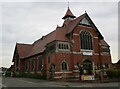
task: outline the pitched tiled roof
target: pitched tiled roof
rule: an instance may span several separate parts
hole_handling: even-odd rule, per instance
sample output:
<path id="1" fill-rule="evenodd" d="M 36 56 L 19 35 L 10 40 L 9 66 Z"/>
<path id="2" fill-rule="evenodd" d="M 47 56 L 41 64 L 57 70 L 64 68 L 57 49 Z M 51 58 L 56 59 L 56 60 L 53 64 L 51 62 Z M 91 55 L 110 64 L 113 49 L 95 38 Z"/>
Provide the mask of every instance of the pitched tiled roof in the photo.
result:
<path id="1" fill-rule="evenodd" d="M 100 44 L 103 46 L 109 46 L 105 40 L 100 40 Z"/>
<path id="2" fill-rule="evenodd" d="M 56 30 L 55 30 L 47 35 L 45 36 L 44 36 L 38 40 L 36 41 L 32 44 L 27 44 L 17 43 L 16 46 L 18 53 L 20 58 L 24 58 L 35 55 L 36 54 L 37 54 L 41 53 L 45 51 L 45 46 L 49 43 L 53 41 L 68 41 L 68 38 L 66 36 L 67 30 L 63 28 L 59 27 L 57 27 Z"/>
<path id="3" fill-rule="evenodd" d="M 72 20 L 70 24 L 68 24 L 68 28 L 69 32 L 68 30 L 67 34 L 71 33 L 74 29 L 79 23 L 83 18 L 87 18 L 89 21 L 91 25 L 98 34 L 98 35 L 102 40 L 103 38 L 103 37 L 95 25 L 90 18 L 87 13 L 85 13 L 81 15 L 77 18 L 73 20 Z"/>
<path id="4" fill-rule="evenodd" d="M 69 6 L 65 15 L 62 19 L 64 19 L 69 16 L 75 18 L 75 17 L 69 8 Z"/>
<path id="5" fill-rule="evenodd" d="M 78 23 L 79 25 L 79 23 L 85 16 L 85 14 L 82 15 L 77 18 L 73 20 L 71 20 L 70 24 L 69 22 L 67 29 L 68 27 L 68 31 L 67 34 L 71 33 L 73 30 L 77 25 Z"/>
<path id="6" fill-rule="evenodd" d="M 67 34 L 71 33 L 80 21 L 85 17 L 88 17 L 86 18 L 90 19 L 90 23 L 92 24 L 99 36 L 101 36 L 102 39 L 102 36 L 96 27 L 87 14 L 86 12 L 85 14 L 84 14 L 73 20 L 71 20 L 67 26 L 68 27 L 58 27 L 52 32 L 45 36 L 44 36 L 38 40 L 36 41 L 32 44 L 21 44 L 17 43 L 17 48 L 20 58 L 24 58 L 28 57 L 44 52 L 46 48 L 45 48 L 48 43 L 55 41 L 69 41 L 69 40 L 66 35 Z M 68 10 L 65 16 L 68 15 L 73 15 L 69 9 Z M 103 40 L 101 40 L 101 44 L 104 45 L 109 45 Z"/>
<path id="7" fill-rule="evenodd" d="M 32 45 L 31 44 L 27 44 L 17 43 L 16 45 L 17 51 L 19 55 L 20 58 L 28 57 L 27 56 L 32 48 Z"/>
<path id="8" fill-rule="evenodd" d="M 55 30 L 47 35 L 42 37 L 42 38 L 38 40 L 33 43 L 33 47 L 29 55 L 27 56 L 32 56 L 33 55 L 44 52 L 45 48 L 46 45 L 51 42 L 56 40 L 63 41 L 68 41 L 68 38 L 65 37 L 65 35 L 67 32 L 67 30 L 63 28 L 59 27 L 57 27 L 56 30 Z"/>

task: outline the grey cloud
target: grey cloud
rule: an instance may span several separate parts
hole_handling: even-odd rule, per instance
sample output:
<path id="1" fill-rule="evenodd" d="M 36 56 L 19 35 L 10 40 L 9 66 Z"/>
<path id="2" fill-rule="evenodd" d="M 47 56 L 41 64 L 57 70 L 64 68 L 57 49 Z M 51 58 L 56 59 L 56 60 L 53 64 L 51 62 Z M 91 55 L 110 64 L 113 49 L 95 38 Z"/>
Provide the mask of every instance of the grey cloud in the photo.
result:
<path id="1" fill-rule="evenodd" d="M 69 1 L 64 0 L 56 0 L 58 1 L 54 0 L 49 0 L 51 1 L 47 0 L 19 0 L 21 1 L 17 0 L 4 0 L 4 2 L 68 2 Z M 69 0 L 70 3 L 71 2 L 96 2 L 96 0 L 90 0 L 92 1 L 86 0 L 78 0 L 80 1 L 76 0 Z M 103 0 L 97 0 L 97 2 L 118 2 L 120 0 L 105 0 L 107 1 Z"/>
<path id="2" fill-rule="evenodd" d="M 8 66 L 10 64 L 16 41 L 17 42 L 28 43 L 32 43 L 36 40 L 40 38 L 42 35 L 46 35 L 48 33 L 52 31 L 56 28 L 57 24 L 61 26 L 63 21 L 61 18 L 63 17 L 65 13 L 67 8 L 67 3 L 63 2 L 59 3 L 45 3 L 41 2 L 41 3 L 32 2 L 26 3 L 27 2 L 18 3 L 12 2 L 14 3 L 4 3 L 3 14 L 3 33 L 2 31 L 3 37 L 3 42 L 2 40 L 3 46 L 3 55 L 4 65 Z M 117 37 L 111 37 L 117 35 L 117 12 L 116 8 L 115 3 L 105 4 L 107 3 L 102 4 L 96 3 L 85 3 L 71 2 L 70 5 L 70 7 L 74 15 L 78 16 L 84 13 L 84 12 L 86 9 L 88 13 L 98 28 L 112 48 L 111 50 L 115 53 L 117 53 L 115 46 L 117 39 Z M 6 61 L 10 61 L 9 63 Z M 7 57 L 4 56 L 8 55 L 7 56 Z M 108 33 L 109 31 L 109 35 Z"/>

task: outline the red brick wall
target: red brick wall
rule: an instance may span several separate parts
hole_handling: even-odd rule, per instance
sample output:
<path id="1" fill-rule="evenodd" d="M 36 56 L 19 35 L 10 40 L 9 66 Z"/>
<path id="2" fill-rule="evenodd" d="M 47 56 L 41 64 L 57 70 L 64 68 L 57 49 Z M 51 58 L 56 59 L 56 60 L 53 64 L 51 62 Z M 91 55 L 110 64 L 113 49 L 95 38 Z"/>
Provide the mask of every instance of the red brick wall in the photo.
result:
<path id="1" fill-rule="evenodd" d="M 82 25 L 78 26 L 74 29 L 73 34 L 73 38 L 69 40 L 73 40 L 71 44 L 70 42 L 70 44 L 72 48 L 71 48 L 72 50 L 68 52 L 69 51 L 65 52 L 66 51 L 51 52 L 45 53 L 41 56 L 43 56 L 43 63 L 45 71 L 45 74 L 48 75 L 51 64 L 55 64 L 56 68 L 56 72 L 59 72 L 55 75 L 57 76 L 62 75 L 61 70 L 61 64 L 63 60 L 67 60 L 66 61 L 68 64 L 68 71 L 73 71 L 74 69 L 74 64 L 79 63 L 82 65 L 84 60 L 86 59 L 90 59 L 90 60 L 94 61 L 94 64 L 100 63 L 98 64 L 104 64 L 106 61 L 110 63 L 111 65 L 111 56 L 109 55 L 100 56 L 99 40 L 96 31 L 91 27 L 80 26 Z M 85 30 L 88 31 L 92 34 L 93 40 L 93 56 L 83 56 L 80 49 L 80 37 L 79 35 L 81 30 Z M 41 73 L 38 70 L 38 62 L 37 57 L 39 56 L 36 56 L 32 58 L 35 62 L 35 71 L 39 73 Z M 25 67 L 24 65 L 25 65 L 24 61 L 22 59 L 20 62 L 20 70 L 23 71 Z M 50 63 L 48 63 L 48 57 L 50 54 Z M 30 65 L 30 71 L 31 69 L 31 63 Z M 71 75 L 71 73 L 68 73 L 68 75 Z M 27 59 L 27 61 L 29 60 L 31 59 Z"/>
<path id="2" fill-rule="evenodd" d="M 20 61 L 20 72 L 24 72 L 25 68 L 25 61 L 26 60 L 22 59 Z"/>
<path id="3" fill-rule="evenodd" d="M 45 61 L 45 63 L 48 71 L 49 69 L 49 68 L 52 63 L 56 65 L 56 72 L 62 72 L 61 69 L 61 64 L 63 60 L 66 60 L 68 64 L 68 68 L 69 70 L 67 71 L 73 71 L 74 69 L 74 64 L 79 63 L 82 65 L 84 60 L 87 59 L 89 59 L 93 61 L 95 65 L 99 63 L 99 66 L 102 61 L 102 65 L 105 61 L 105 60 L 109 60 L 107 61 L 111 63 L 111 57 L 109 56 L 102 56 L 101 58 L 99 51 L 100 51 L 99 48 L 99 43 L 98 36 L 94 29 L 90 27 L 87 27 L 87 28 L 83 26 L 77 26 L 73 32 L 73 34 L 74 34 L 72 39 L 70 39 L 75 41 L 71 44 L 72 46 L 72 51 L 70 52 L 66 52 L 62 51 L 64 52 L 60 51 L 62 52 L 53 53 L 50 55 L 51 61 L 50 65 L 49 63 L 48 65 L 48 61 Z M 81 51 L 80 48 L 80 39 L 79 35 L 81 30 L 85 30 L 88 31 L 92 34 L 93 38 L 93 56 L 83 56 L 80 51 Z M 62 75 L 61 73 L 57 73 L 56 76 L 60 76 Z M 45 60 L 48 60 L 47 56 Z"/>
<path id="4" fill-rule="evenodd" d="M 111 56 L 109 55 L 102 55 L 101 57 L 102 61 L 102 65 L 106 63 L 109 63 L 110 67 L 112 67 Z"/>
<path id="5" fill-rule="evenodd" d="M 99 51 L 98 49 L 99 47 L 98 47 L 98 44 L 99 44 L 98 39 L 96 37 L 98 37 L 95 31 L 92 27 L 85 27 L 85 26 L 81 26 L 81 25 L 77 26 L 73 32 L 73 34 L 77 34 L 77 35 L 73 35 L 73 40 L 74 40 L 73 49 L 74 49 L 74 51 L 79 52 L 80 51 L 80 37 L 79 34 L 80 34 L 80 31 L 85 30 L 91 33 L 93 38 L 93 48 L 95 53 L 98 53 Z M 94 38 L 95 37 L 95 38 Z"/>

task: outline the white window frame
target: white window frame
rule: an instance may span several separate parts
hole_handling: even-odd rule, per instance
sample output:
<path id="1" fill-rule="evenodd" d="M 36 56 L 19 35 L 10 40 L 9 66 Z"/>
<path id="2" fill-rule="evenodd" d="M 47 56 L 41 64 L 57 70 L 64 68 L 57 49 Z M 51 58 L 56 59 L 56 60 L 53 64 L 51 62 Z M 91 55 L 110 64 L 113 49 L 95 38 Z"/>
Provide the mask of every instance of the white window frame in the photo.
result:
<path id="1" fill-rule="evenodd" d="M 67 42 L 58 42 L 58 46 L 57 47 L 59 51 L 70 51 L 70 44 Z M 68 45 L 68 49 L 59 49 L 59 44 Z"/>

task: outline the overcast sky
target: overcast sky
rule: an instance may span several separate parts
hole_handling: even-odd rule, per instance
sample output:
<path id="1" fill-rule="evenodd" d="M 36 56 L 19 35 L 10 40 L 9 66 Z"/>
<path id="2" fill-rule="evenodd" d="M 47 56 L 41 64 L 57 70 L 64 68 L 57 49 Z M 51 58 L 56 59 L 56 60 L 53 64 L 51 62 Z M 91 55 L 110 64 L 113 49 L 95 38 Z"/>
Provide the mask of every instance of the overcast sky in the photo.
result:
<path id="1" fill-rule="evenodd" d="M 64 15 L 67 9 L 67 2 L 3 2 L 0 11 L 2 11 L 2 13 L 0 13 L 1 16 L 2 14 L 2 18 L 0 18 L 0 24 L 2 24 L 2 26 L 0 25 L 1 28 L 0 29 L 2 29 L 2 37 L 0 37 L 0 38 L 2 41 L 2 48 L 0 42 L 0 50 L 2 50 L 2 56 L 0 56 L 0 60 L 2 60 L 2 66 L 6 67 L 10 67 L 11 63 L 12 65 L 12 60 L 16 42 L 23 43 L 31 43 L 31 44 L 36 40 L 47 34 L 55 29 L 57 25 L 61 26 L 63 22 L 62 18 Z M 86 11 L 93 21 L 110 46 L 112 59 L 112 62 L 117 62 L 118 60 L 118 3 L 116 2 L 72 2 L 72 0 L 71 0 L 70 4 L 70 8 L 74 15 L 78 17 Z"/>

